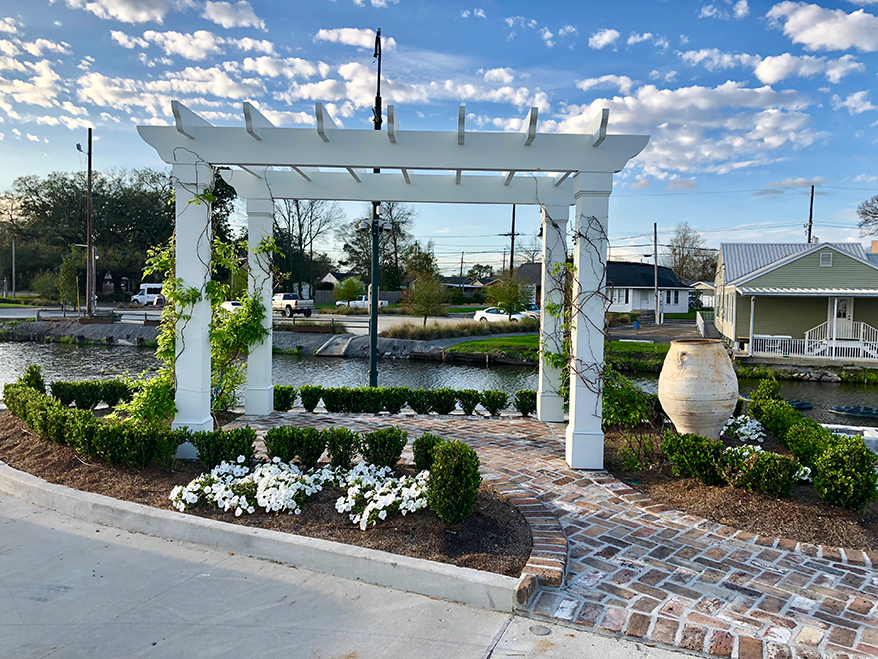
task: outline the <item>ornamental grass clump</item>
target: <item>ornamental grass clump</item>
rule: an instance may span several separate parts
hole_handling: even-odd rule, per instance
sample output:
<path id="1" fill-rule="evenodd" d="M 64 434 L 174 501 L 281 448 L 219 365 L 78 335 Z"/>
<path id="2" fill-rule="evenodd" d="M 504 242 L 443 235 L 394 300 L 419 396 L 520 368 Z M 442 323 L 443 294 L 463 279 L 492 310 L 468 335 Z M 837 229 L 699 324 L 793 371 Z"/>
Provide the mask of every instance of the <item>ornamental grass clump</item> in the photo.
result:
<path id="1" fill-rule="evenodd" d="M 486 390 L 481 393 L 480 400 L 481 404 L 488 411 L 491 416 L 499 416 L 502 410 L 506 408 L 508 404 L 508 393 L 495 390 Z"/>
<path id="2" fill-rule="evenodd" d="M 427 500 L 430 507 L 444 523 L 455 525 L 463 524 L 471 515 L 481 481 L 479 470 L 480 464 L 478 456 L 474 450 L 459 440 L 440 442 L 433 451 L 433 462 L 427 483 Z"/>
<path id="3" fill-rule="evenodd" d="M 456 397 L 465 415 L 470 416 L 474 414 L 476 408 L 480 402 L 481 396 L 479 391 L 472 389 L 465 389 L 456 391 Z"/>
<path id="4" fill-rule="evenodd" d="M 235 462 L 242 456 L 246 465 L 252 464 L 255 454 L 255 446 L 256 432 L 248 426 L 226 431 L 221 430 L 197 432 L 191 434 L 190 440 L 197 450 L 201 461 L 207 469 L 212 469 L 223 462 Z"/>
<path id="5" fill-rule="evenodd" d="M 821 499 L 832 505 L 852 510 L 860 510 L 877 498 L 878 475 L 875 471 L 878 457 L 866 447 L 861 437 L 839 437 L 816 461 L 814 471 L 814 486 Z"/>
<path id="6" fill-rule="evenodd" d="M 419 471 L 429 471 L 432 467 L 435 448 L 444 440 L 438 436 L 425 432 L 413 442 L 413 454 L 416 465 Z"/>
<path id="7" fill-rule="evenodd" d="M 444 415 L 452 414 L 456 406 L 456 392 L 450 388 L 439 388 L 432 391 L 432 408 L 437 414 Z"/>
<path id="8" fill-rule="evenodd" d="M 514 396 L 514 407 L 522 416 L 527 417 L 534 413 L 536 411 L 537 401 L 537 392 L 533 390 L 518 390 Z"/>
<path id="9" fill-rule="evenodd" d="M 300 388 L 300 395 L 303 407 L 307 411 L 313 413 L 321 398 L 323 393 L 322 387 L 314 385 L 305 385 Z"/>
<path id="10" fill-rule="evenodd" d="M 321 433 L 324 442 L 326 446 L 330 462 L 330 466 L 334 469 L 350 469 L 353 461 L 357 454 L 359 437 L 355 432 L 343 427 L 326 428 Z"/>
<path id="11" fill-rule="evenodd" d="M 402 451 L 407 443 L 408 433 L 400 428 L 396 427 L 390 427 L 381 429 L 362 435 L 359 446 L 360 453 L 368 464 L 380 467 L 394 468 L 400 459 Z"/>

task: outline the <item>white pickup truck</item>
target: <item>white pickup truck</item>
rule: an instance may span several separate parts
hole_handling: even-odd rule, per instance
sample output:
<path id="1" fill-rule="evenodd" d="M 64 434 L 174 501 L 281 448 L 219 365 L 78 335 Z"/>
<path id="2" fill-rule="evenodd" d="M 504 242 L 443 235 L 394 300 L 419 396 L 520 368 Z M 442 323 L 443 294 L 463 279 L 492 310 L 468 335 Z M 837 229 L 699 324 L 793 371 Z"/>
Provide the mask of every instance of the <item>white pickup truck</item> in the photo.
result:
<path id="1" fill-rule="evenodd" d="M 306 317 L 310 317 L 314 309 L 314 301 L 301 299 L 294 293 L 276 293 L 272 299 L 272 311 L 280 314 L 286 317 L 291 317 L 295 314 L 301 314 Z"/>
<path id="2" fill-rule="evenodd" d="M 369 306 L 368 296 L 363 295 L 354 300 L 344 301 L 338 301 L 336 304 L 337 307 L 346 306 L 356 309 L 367 309 Z M 388 307 L 389 303 L 385 300 L 379 300 L 378 305 L 379 308 Z"/>

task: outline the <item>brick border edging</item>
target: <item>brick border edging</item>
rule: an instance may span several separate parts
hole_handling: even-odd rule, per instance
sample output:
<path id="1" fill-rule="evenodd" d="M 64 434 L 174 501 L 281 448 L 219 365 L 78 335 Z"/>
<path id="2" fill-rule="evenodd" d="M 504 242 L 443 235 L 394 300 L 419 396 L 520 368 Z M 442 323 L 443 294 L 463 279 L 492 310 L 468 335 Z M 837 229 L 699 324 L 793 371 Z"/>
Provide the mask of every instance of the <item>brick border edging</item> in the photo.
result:
<path id="1" fill-rule="evenodd" d="M 817 545 L 785 538 L 759 535 L 728 526 L 678 510 L 669 505 L 654 500 L 647 494 L 635 489 L 607 472 L 602 472 L 600 476 L 592 479 L 595 484 L 614 496 L 652 515 L 666 517 L 665 513 L 669 511 L 680 513 L 693 520 L 701 520 L 691 526 L 704 531 L 707 534 L 713 534 L 725 539 L 733 539 L 745 544 L 778 549 L 815 558 L 820 558 L 833 562 L 870 568 L 878 567 L 878 552 L 823 545 Z M 614 485 L 622 487 L 610 487 Z"/>

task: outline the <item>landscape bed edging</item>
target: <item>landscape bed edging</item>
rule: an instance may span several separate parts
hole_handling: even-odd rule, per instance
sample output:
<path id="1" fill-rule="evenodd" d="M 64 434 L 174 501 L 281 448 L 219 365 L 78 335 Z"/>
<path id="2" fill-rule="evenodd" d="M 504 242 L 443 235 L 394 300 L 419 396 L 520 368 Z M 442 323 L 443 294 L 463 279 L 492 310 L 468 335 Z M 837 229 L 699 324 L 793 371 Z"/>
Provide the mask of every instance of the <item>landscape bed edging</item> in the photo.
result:
<path id="1" fill-rule="evenodd" d="M 84 520 L 120 529 L 275 561 L 290 566 L 401 590 L 489 610 L 511 613 L 522 606 L 521 598 L 532 596 L 531 574 L 517 578 L 320 539 L 257 528 L 239 526 L 183 513 L 164 510 L 50 483 L 40 478 L 15 469 L 0 460 L 0 491 L 33 504 Z"/>

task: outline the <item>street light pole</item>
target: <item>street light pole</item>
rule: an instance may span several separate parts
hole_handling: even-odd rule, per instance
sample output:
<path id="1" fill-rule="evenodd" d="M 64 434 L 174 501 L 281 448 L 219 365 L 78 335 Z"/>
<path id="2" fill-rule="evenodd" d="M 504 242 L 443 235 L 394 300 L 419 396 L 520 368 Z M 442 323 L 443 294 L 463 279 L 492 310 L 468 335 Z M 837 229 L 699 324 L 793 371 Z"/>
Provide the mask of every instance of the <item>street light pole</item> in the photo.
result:
<path id="1" fill-rule="evenodd" d="M 87 226 L 86 249 L 87 262 L 86 283 L 86 313 L 89 317 L 94 315 L 95 279 L 95 259 L 93 239 L 92 212 L 93 212 L 92 201 L 92 128 L 88 128 L 87 165 Z M 81 145 L 77 143 L 77 150 L 82 151 Z"/>
<path id="2" fill-rule="evenodd" d="M 369 324 L 370 338 L 370 360 L 369 383 L 370 387 L 378 387 L 378 372 L 377 367 L 378 351 L 377 347 L 378 327 L 379 281 L 379 239 L 380 235 L 379 220 L 380 201 L 372 201 L 373 208 L 371 226 L 372 249 L 371 280 L 369 300 L 370 310 L 370 320 Z M 381 65 L 382 52 L 381 47 L 381 31 L 379 27 L 376 34 L 374 54 L 378 64 L 377 85 L 373 118 L 374 129 L 380 131 L 382 123 L 382 101 L 380 93 Z M 380 168 L 373 168 L 375 174 L 380 173 Z"/>

